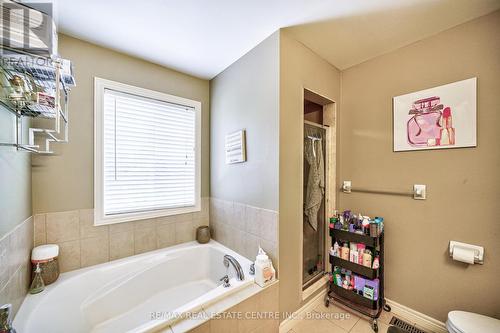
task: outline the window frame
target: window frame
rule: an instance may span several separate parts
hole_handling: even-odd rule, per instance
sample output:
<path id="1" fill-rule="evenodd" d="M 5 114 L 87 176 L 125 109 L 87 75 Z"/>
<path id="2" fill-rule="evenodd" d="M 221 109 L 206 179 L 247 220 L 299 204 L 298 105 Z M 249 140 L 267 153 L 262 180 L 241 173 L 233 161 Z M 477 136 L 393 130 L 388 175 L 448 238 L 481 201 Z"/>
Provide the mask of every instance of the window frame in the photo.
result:
<path id="1" fill-rule="evenodd" d="M 134 86 L 97 77 L 94 77 L 94 207 L 95 211 L 94 218 L 94 225 L 105 225 L 168 216 L 197 212 L 201 211 L 201 102 L 160 92 Z M 140 97 L 159 100 L 165 102 L 178 104 L 192 107 L 195 111 L 195 206 L 169 208 L 138 212 L 125 213 L 105 216 L 104 211 L 104 159 L 103 155 L 104 151 L 104 93 L 106 89 L 136 95 Z"/>

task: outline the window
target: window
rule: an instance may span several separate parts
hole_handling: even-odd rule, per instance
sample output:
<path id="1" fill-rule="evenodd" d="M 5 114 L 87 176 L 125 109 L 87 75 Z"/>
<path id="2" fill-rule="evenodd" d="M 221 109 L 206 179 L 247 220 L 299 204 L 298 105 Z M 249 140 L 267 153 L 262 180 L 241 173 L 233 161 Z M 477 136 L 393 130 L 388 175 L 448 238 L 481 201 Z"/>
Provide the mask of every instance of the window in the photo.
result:
<path id="1" fill-rule="evenodd" d="M 95 187 L 95 225 L 108 224 L 191 212 L 200 210 L 200 143 L 201 103 L 186 99 L 107 80 L 95 78 Z"/>

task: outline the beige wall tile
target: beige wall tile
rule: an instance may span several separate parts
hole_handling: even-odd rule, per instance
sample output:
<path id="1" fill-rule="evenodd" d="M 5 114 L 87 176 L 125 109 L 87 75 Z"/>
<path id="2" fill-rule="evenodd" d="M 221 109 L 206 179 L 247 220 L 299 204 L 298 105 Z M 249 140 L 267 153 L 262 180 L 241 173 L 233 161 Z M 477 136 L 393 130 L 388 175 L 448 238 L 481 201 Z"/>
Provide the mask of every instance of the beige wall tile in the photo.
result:
<path id="1" fill-rule="evenodd" d="M 132 231 L 134 230 L 134 222 L 124 222 L 122 223 L 110 224 L 109 227 L 109 232 L 110 234 L 115 233 L 119 233 L 123 232 Z"/>
<path id="2" fill-rule="evenodd" d="M 109 238 L 109 252 L 110 260 L 114 260 L 134 255 L 134 231 L 126 231 L 124 232 L 114 233 L 110 233 Z"/>
<path id="3" fill-rule="evenodd" d="M 109 230 L 109 226 L 105 225 L 101 226 L 94 226 L 94 209 L 86 209 L 84 210 L 79 210 L 80 230 L 80 238 L 103 237 L 107 237 Z"/>
<path id="4" fill-rule="evenodd" d="M 238 319 L 226 315 L 225 317 L 221 316 L 220 318 L 215 318 L 210 321 L 210 333 L 233 333 L 237 332 L 238 323 Z M 224 312 L 238 312 L 239 310 L 238 305 Z"/>
<path id="5" fill-rule="evenodd" d="M 278 248 L 276 244 L 271 242 L 269 242 L 263 239 L 260 239 L 260 244 L 263 249 L 268 255 L 269 257 L 272 261 L 275 268 L 276 270 L 278 266 L 278 259 L 279 261 L 278 254 Z"/>
<path id="6" fill-rule="evenodd" d="M 102 263 L 109 261 L 109 239 L 107 233 L 103 236 L 81 239 L 81 267 L 85 267 Z"/>
<path id="7" fill-rule="evenodd" d="M 209 205 L 210 205 L 209 212 L 210 222 L 212 223 L 216 223 L 220 222 L 220 216 L 219 218 L 220 212 L 220 204 L 218 199 L 214 198 L 210 198 Z"/>
<path id="8" fill-rule="evenodd" d="M 254 235 L 259 236 L 260 236 L 260 224 L 259 222 L 261 218 L 260 216 L 262 211 L 258 208 L 250 206 L 246 206 L 246 211 L 245 218 L 246 216 L 245 225 L 245 231 Z"/>
<path id="9" fill-rule="evenodd" d="M 17 313 L 27 293 L 29 285 L 29 278 L 27 266 L 23 266 L 18 269 L 11 278 L 9 282 L 4 289 L 0 294 L 0 299 L 3 300 L 2 303 L 7 302 L 12 304 L 13 314 Z"/>
<path id="10" fill-rule="evenodd" d="M 47 243 L 46 232 L 46 214 L 38 214 L 34 216 L 34 246 L 36 246 L 43 245 Z"/>
<path id="11" fill-rule="evenodd" d="M 1 239 L 0 242 L 0 290 L 2 290 L 7 283 L 11 275 L 10 273 L 11 271 L 10 254 L 9 256 L 10 244 L 10 235 L 7 235 Z"/>
<path id="12" fill-rule="evenodd" d="M 60 268 L 61 272 L 65 272 L 73 270 L 80 268 L 81 264 L 81 259 L 80 254 L 81 256 L 80 250 L 81 252 L 80 240 L 75 240 L 73 241 L 63 242 L 58 244 L 60 248 L 59 261 Z"/>
<path id="13" fill-rule="evenodd" d="M 30 255 L 33 245 L 34 223 L 34 219 L 30 217 L 14 229 L 0 240 L 0 304 L 9 303 L 13 304 L 13 314 L 15 315 L 26 295 L 29 284 L 31 264 L 30 266 Z"/>
<path id="14" fill-rule="evenodd" d="M 194 240 L 195 237 L 194 232 L 193 225 L 192 221 L 186 221 L 184 222 L 177 222 L 175 225 L 175 230 L 176 244 L 177 244 Z"/>
<path id="15" fill-rule="evenodd" d="M 245 234 L 244 245 L 244 250 L 241 254 L 245 256 L 249 259 L 253 261 L 255 258 L 257 254 L 259 245 L 260 245 L 260 238 L 252 234 Z"/>
<path id="16" fill-rule="evenodd" d="M 227 224 L 232 224 L 234 219 L 234 204 L 232 201 L 228 201 L 224 200 L 222 203 L 221 222 Z"/>
<path id="17" fill-rule="evenodd" d="M 216 240 L 221 243 L 227 247 L 232 248 L 234 245 L 234 240 L 232 236 L 230 234 L 230 228 L 227 224 L 221 223 L 217 225 L 216 230 Z"/>
<path id="18" fill-rule="evenodd" d="M 238 333 L 247 333 L 252 331 L 260 327 L 260 321 L 251 318 L 252 314 L 260 311 L 259 306 L 259 294 L 251 297 L 245 300 L 238 305 L 238 311 L 242 312 L 243 320 L 238 320 Z"/>
<path id="19" fill-rule="evenodd" d="M 153 227 L 139 228 L 146 223 L 136 225 L 136 229 L 134 231 L 134 254 L 138 254 L 150 251 L 155 250 L 157 246 L 157 241 L 156 228 L 153 223 Z"/>
<path id="20" fill-rule="evenodd" d="M 157 242 L 158 242 L 157 246 L 158 248 L 162 248 L 175 245 L 176 243 L 176 230 L 175 223 L 171 223 L 169 224 L 161 225 L 157 226 Z"/>
<path id="21" fill-rule="evenodd" d="M 245 231 L 246 215 L 246 205 L 240 203 L 234 202 L 233 205 L 233 210 L 232 219 L 230 222 L 231 226 L 241 231 Z"/>
<path id="22" fill-rule="evenodd" d="M 151 228 L 155 228 L 157 223 L 157 219 L 143 219 L 145 220 L 140 220 L 132 222 L 128 222 L 131 223 L 133 223 L 134 227 L 134 230 L 144 229 Z"/>
<path id="23" fill-rule="evenodd" d="M 50 213 L 46 214 L 47 242 L 50 243 L 58 243 L 73 240 L 78 240 L 80 235 L 79 220 L 79 215 L 78 211 L 70 211 L 64 212 Z"/>
<path id="24" fill-rule="evenodd" d="M 228 227 L 228 233 L 227 237 L 230 237 L 232 240 L 232 249 L 238 253 L 241 254 L 245 251 L 245 239 L 247 234 L 245 232 L 233 227 Z"/>
<path id="25" fill-rule="evenodd" d="M 273 315 L 263 319 L 260 322 L 260 332 L 277 332 L 277 330 L 273 331 L 272 328 L 276 328 L 279 324 L 279 317 L 274 315 L 279 311 L 279 283 L 276 283 L 262 290 L 258 295 L 259 299 L 259 310 L 263 313 L 273 313 Z"/>
<path id="26" fill-rule="evenodd" d="M 31 249 L 33 248 L 33 219 L 29 218 L 20 225 L 10 234 L 9 249 L 10 273 L 9 273 L 11 277 L 18 269 L 22 265 L 26 265 L 30 258 Z"/>
<path id="27" fill-rule="evenodd" d="M 263 209 L 260 212 L 260 218 L 259 222 L 260 226 L 260 229 L 259 233 L 260 237 L 268 241 L 276 243 L 277 239 L 277 212 Z"/>

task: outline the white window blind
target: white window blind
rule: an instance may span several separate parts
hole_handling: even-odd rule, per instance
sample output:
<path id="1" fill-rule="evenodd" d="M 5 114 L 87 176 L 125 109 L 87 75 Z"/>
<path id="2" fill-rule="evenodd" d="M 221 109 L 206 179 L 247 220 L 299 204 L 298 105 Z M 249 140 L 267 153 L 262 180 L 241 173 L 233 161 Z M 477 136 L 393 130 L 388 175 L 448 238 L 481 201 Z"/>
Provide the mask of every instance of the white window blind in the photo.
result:
<path id="1" fill-rule="evenodd" d="M 196 202 L 196 111 L 193 107 L 140 96 L 105 88 L 103 99 L 103 189 L 103 212 L 105 216 L 128 213 L 143 212 L 193 206 Z"/>

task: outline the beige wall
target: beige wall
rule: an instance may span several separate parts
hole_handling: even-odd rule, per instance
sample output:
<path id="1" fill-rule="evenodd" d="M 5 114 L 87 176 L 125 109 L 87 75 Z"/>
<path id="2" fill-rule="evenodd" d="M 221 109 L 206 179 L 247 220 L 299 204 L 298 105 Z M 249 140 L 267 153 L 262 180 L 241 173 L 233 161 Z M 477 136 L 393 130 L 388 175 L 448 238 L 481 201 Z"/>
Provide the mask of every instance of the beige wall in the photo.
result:
<path id="1" fill-rule="evenodd" d="M 278 210 L 278 136 L 279 98 L 279 32 L 276 32 L 247 53 L 221 73 L 211 80 L 211 120 L 210 124 L 211 136 L 211 196 L 220 199 L 233 201 L 265 209 Z M 224 135 L 241 129 L 246 129 L 247 151 L 247 162 L 238 164 L 225 165 Z"/>
<path id="2" fill-rule="evenodd" d="M 210 222 L 213 238 L 254 261 L 259 245 L 268 253 L 277 269 L 278 263 L 278 236 L 277 232 L 278 220 L 278 147 L 279 87 L 279 31 L 270 36 L 214 78 L 210 82 L 211 96 L 211 165 L 210 169 L 211 193 Z M 247 162 L 229 165 L 225 164 L 225 135 L 241 129 L 246 129 Z"/>
<path id="3" fill-rule="evenodd" d="M 279 212 L 280 216 L 279 233 L 280 275 L 280 311 L 296 311 L 302 303 L 302 274 L 301 269 L 302 254 L 301 237 L 303 230 L 302 208 L 303 204 L 302 190 L 303 186 L 303 151 L 303 89 L 306 88 L 333 101 L 339 101 L 340 91 L 340 74 L 337 69 L 316 55 L 302 44 L 291 38 L 286 31 L 282 30 L 280 40 L 280 102 L 279 173 Z"/>
<path id="4" fill-rule="evenodd" d="M 33 209 L 35 213 L 55 212 L 89 208 L 93 208 L 93 82 L 95 76 L 200 101 L 202 106 L 202 197 L 208 196 L 209 192 L 209 82 L 104 48 L 64 35 L 59 36 L 59 50 L 62 56 L 73 61 L 77 85 L 72 91 L 70 97 L 70 142 L 57 147 L 58 156 L 33 157 Z"/>
<path id="5" fill-rule="evenodd" d="M 386 297 L 443 321 L 450 310 L 457 309 L 477 312 L 500 318 L 500 300 L 498 289 L 498 281 L 500 274 L 500 231 L 498 203 L 500 199 L 499 149 L 500 97 L 500 11 L 461 25 L 432 37 L 351 68 L 342 73 L 342 110 L 340 118 L 339 180 L 352 180 L 355 187 L 409 189 L 414 183 L 427 184 L 429 198 L 425 201 L 417 201 L 402 197 L 372 194 L 339 194 L 339 208 L 348 208 L 368 214 L 384 216 L 386 223 Z M 478 148 L 394 153 L 392 149 L 392 97 L 464 79 L 478 77 Z M 485 246 L 485 264 L 470 266 L 451 261 L 446 254 L 450 239 Z"/>

